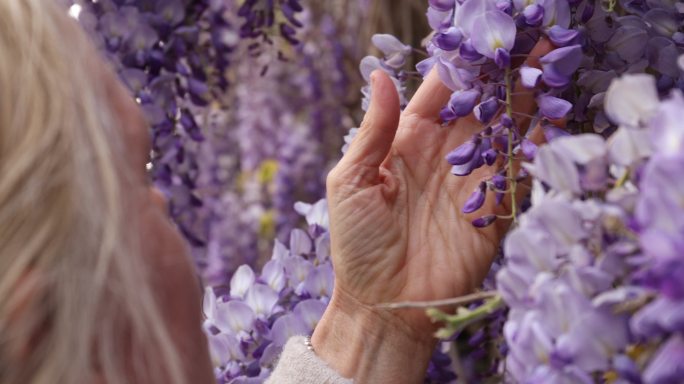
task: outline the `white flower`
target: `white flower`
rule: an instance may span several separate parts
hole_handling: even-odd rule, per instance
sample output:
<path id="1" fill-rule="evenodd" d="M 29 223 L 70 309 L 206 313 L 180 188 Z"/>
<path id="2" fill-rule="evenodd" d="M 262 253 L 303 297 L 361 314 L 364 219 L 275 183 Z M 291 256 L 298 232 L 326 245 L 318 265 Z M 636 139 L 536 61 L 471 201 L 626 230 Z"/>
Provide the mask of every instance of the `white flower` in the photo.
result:
<path id="1" fill-rule="evenodd" d="M 650 156 L 652 152 L 650 141 L 648 137 L 648 132 L 644 130 L 629 128 L 622 125 L 607 141 L 611 163 L 623 166 L 629 166 L 640 160 Z"/>
<path id="2" fill-rule="evenodd" d="M 654 115 L 659 105 L 659 101 L 655 78 L 646 74 L 633 74 L 626 75 L 613 81 L 608 89 L 605 100 L 605 111 L 608 116 L 614 123 L 631 127 L 637 127 L 641 124 L 646 122 Z"/>

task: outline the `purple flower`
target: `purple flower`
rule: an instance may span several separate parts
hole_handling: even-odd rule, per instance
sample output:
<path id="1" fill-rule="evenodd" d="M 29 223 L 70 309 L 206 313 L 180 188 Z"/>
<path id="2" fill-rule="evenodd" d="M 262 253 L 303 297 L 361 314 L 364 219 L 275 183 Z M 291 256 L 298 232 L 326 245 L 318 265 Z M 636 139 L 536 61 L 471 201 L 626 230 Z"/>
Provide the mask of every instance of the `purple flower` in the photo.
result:
<path id="1" fill-rule="evenodd" d="M 564 47 L 556 49 L 541 58 L 540 61 L 543 71 L 543 79 L 546 84 L 551 87 L 565 87 L 569 82 L 571 77 L 579 67 L 583 56 L 581 46 L 579 45 L 571 45 L 573 46 Z"/>
<path id="2" fill-rule="evenodd" d="M 572 29 L 568 29 L 555 25 L 550 28 L 546 32 L 548 37 L 556 46 L 563 47 L 573 43 L 576 41 L 579 35 L 579 31 Z"/>
<path id="3" fill-rule="evenodd" d="M 626 25 L 617 29 L 614 35 L 608 42 L 607 46 L 610 50 L 615 52 L 621 59 L 628 63 L 635 63 L 644 54 L 648 40 L 648 32 L 642 28 L 630 25 Z"/>
<path id="4" fill-rule="evenodd" d="M 274 290 L 278 292 L 282 291 L 285 287 L 286 281 L 285 268 L 281 260 L 273 259 L 264 265 L 261 275 L 260 280 L 262 281 Z"/>
<path id="5" fill-rule="evenodd" d="M 511 58 L 510 53 L 508 50 L 501 48 L 497 48 L 495 52 L 494 62 L 495 62 L 497 66 L 501 69 L 505 69 L 509 67 L 510 67 L 511 62 Z"/>
<path id="6" fill-rule="evenodd" d="M 322 301 L 314 299 L 309 299 L 300 302 L 294 307 L 293 311 L 296 316 L 302 320 L 307 329 L 307 334 L 311 334 L 322 317 L 327 305 Z"/>
<path id="7" fill-rule="evenodd" d="M 313 245 L 313 242 L 309 235 L 302 229 L 295 228 L 291 231 L 290 236 L 290 243 L 289 241 L 291 255 L 296 256 L 305 256 L 311 253 Z"/>
<path id="8" fill-rule="evenodd" d="M 510 17 L 496 8 L 496 0 L 466 0 L 458 7 L 457 7 L 454 15 L 453 24 L 461 29 L 466 37 L 472 37 L 480 32 L 478 23 L 481 21 L 481 16 L 490 11 L 494 11 L 502 13 L 510 20 Z M 496 34 L 496 26 L 491 23 L 490 27 L 494 29 L 494 34 Z"/>
<path id="9" fill-rule="evenodd" d="M 474 33 L 471 37 L 473 46 L 479 53 L 489 58 L 494 59 L 497 54 L 497 50 L 501 49 L 506 52 L 512 49 L 515 42 L 516 28 L 515 23 L 511 17 L 505 13 L 498 10 L 493 10 L 483 13 L 472 22 L 479 27 L 478 33 Z"/>
<path id="10" fill-rule="evenodd" d="M 603 186 L 607 179 L 607 150 L 605 141 L 599 135 L 585 134 L 585 135 L 561 137 L 542 147 L 538 150 L 534 163 L 525 167 L 536 177 L 551 186 L 556 190 L 577 193 L 581 193 L 585 187 L 594 190 Z"/>
<path id="11" fill-rule="evenodd" d="M 270 317 L 272 315 L 279 298 L 278 292 L 269 286 L 262 284 L 254 284 L 249 289 L 245 298 L 245 303 L 250 306 L 254 313 L 258 318 L 263 319 Z"/>
<path id="12" fill-rule="evenodd" d="M 648 135 L 646 131 L 623 126 L 618 129 L 609 139 L 607 143 L 610 157 L 612 163 L 623 166 L 630 166 L 635 164 L 648 157 L 652 154 L 652 147 Z"/>
<path id="13" fill-rule="evenodd" d="M 476 118 L 481 122 L 485 124 L 489 123 L 493 119 L 500 108 L 499 100 L 495 97 L 490 97 L 476 106 L 473 111 Z"/>
<path id="14" fill-rule="evenodd" d="M 295 204 L 294 208 L 298 213 L 306 218 L 307 223 L 311 226 L 316 225 L 321 227 L 325 229 L 329 229 L 329 224 L 328 207 L 326 199 L 322 199 L 317 202 L 313 204 L 308 204 L 299 202 Z"/>
<path id="15" fill-rule="evenodd" d="M 457 91 L 453 93 L 446 107 L 441 111 L 440 116 L 444 122 L 450 122 L 460 117 L 464 117 L 472 113 L 475 106 L 481 95 L 480 91 L 476 89 L 467 89 L 469 90 Z"/>
<path id="16" fill-rule="evenodd" d="M 613 366 L 616 372 L 619 374 L 620 378 L 627 380 L 627 382 L 637 384 L 641 383 L 641 375 L 636 364 L 633 360 L 628 357 L 624 355 L 618 355 L 613 358 Z"/>
<path id="17" fill-rule="evenodd" d="M 437 31 L 448 28 L 452 19 L 452 14 L 451 10 L 453 6 L 447 10 L 441 10 L 438 8 L 431 5 L 428 9 L 427 14 L 427 21 L 431 28 Z"/>
<path id="18" fill-rule="evenodd" d="M 522 14 L 525 21 L 528 25 L 533 26 L 539 26 L 543 22 L 544 16 L 544 9 L 541 5 L 537 4 L 531 4 L 524 9 Z"/>
<path id="19" fill-rule="evenodd" d="M 572 107 L 571 103 L 563 99 L 548 95 L 542 95 L 537 98 L 537 102 L 539 106 L 540 112 L 544 117 L 554 120 L 562 119 L 571 111 Z"/>
<path id="20" fill-rule="evenodd" d="M 538 0 L 537 2 L 544 10 L 544 16 L 543 25 L 548 27 L 556 25 L 565 28 L 569 28 L 572 16 L 569 3 L 567 0 Z"/>
<path id="21" fill-rule="evenodd" d="M 644 373 L 644 378 L 645 382 L 659 384 L 681 382 L 684 378 L 684 368 L 681 363 L 684 359 L 684 341 L 681 335 L 672 335 L 656 354 L 652 361 L 649 364 Z"/>
<path id="22" fill-rule="evenodd" d="M 443 32 L 437 33 L 433 39 L 435 45 L 442 49 L 446 51 L 453 51 L 459 48 L 463 39 L 463 35 L 461 31 L 456 27 L 451 27 Z"/>
<path id="23" fill-rule="evenodd" d="M 662 74 L 674 78 L 679 77 L 680 69 L 677 64 L 677 60 L 681 54 L 676 44 L 672 40 L 662 37 L 657 37 L 649 40 L 646 50 L 646 56 L 648 59 L 651 67 Z"/>
<path id="24" fill-rule="evenodd" d="M 487 215 L 480 218 L 476 219 L 472 222 L 473 226 L 477 227 L 478 228 L 484 228 L 489 226 L 494 223 L 497 219 L 497 215 Z"/>
<path id="25" fill-rule="evenodd" d="M 226 302 L 217 302 L 216 307 L 215 322 L 215 326 L 222 332 L 234 335 L 242 339 L 249 337 L 249 333 L 253 328 L 256 317 L 249 305 L 240 301 L 235 300 Z"/>
<path id="26" fill-rule="evenodd" d="M 591 300 L 596 290 L 587 284 L 587 277 L 600 272 L 595 262 L 597 257 L 584 249 L 585 240 L 601 234 L 603 217 L 599 205 L 592 203 L 574 204 L 561 197 L 546 197 L 534 205 L 523 217 L 520 226 L 511 232 L 504 243 L 505 265 L 497 274 L 497 284 L 503 297 L 511 307 L 509 317 L 504 327 L 504 332 L 509 348 L 507 363 L 513 378 L 518 382 L 543 382 L 554 376 L 560 382 L 591 382 L 591 372 L 609 370 L 614 355 L 625 348 L 630 340 L 626 316 L 616 314 L 606 308 L 594 305 Z M 608 283 L 600 285 L 601 289 L 609 289 L 613 280 L 609 278 Z M 600 209 L 596 214 L 588 214 L 591 207 Z M 576 273 L 583 277 L 575 278 Z"/>
<path id="27" fill-rule="evenodd" d="M 317 267 L 316 267 L 308 273 L 302 287 L 302 292 L 308 294 L 313 297 L 330 297 L 332 294 L 334 277 L 331 263 L 326 263 Z"/>
<path id="28" fill-rule="evenodd" d="M 484 165 L 484 160 L 482 157 L 483 146 L 478 146 L 473 154 L 473 156 L 470 160 L 463 164 L 459 164 L 452 166 L 451 173 L 458 176 L 465 176 L 470 174 L 476 169 Z"/>
<path id="29" fill-rule="evenodd" d="M 476 151 L 480 144 L 480 140 L 476 137 L 466 142 L 449 153 L 446 157 L 447 162 L 452 165 L 462 165 L 467 163 L 472 160 L 475 156 Z"/>
<path id="30" fill-rule="evenodd" d="M 521 82 L 524 87 L 529 88 L 536 88 L 540 81 L 543 73 L 540 69 L 532 67 L 526 66 L 520 67 Z"/>
<path id="31" fill-rule="evenodd" d="M 684 152 L 684 129 L 682 129 L 682 123 L 684 120 L 684 97 L 680 91 L 674 91 L 671 98 L 662 102 L 651 121 L 650 137 L 654 147 L 657 148 L 660 154 L 668 156 L 673 156 L 678 155 Z"/>
<path id="32" fill-rule="evenodd" d="M 661 231 L 665 234 L 678 239 L 684 231 L 684 218 L 681 214 L 681 204 L 684 188 L 684 179 L 672 176 L 678 174 L 684 165 L 684 156 L 679 155 L 674 157 L 654 156 L 643 171 L 641 182 L 641 195 L 636 208 L 636 216 L 641 228 Z"/>
<path id="33" fill-rule="evenodd" d="M 639 310 L 631 320 L 630 326 L 633 332 L 642 337 L 646 337 L 657 336 L 671 333 L 684 332 L 684 300 L 675 300 L 664 297 L 660 297 Z"/>
<path id="34" fill-rule="evenodd" d="M 440 57 L 435 64 L 441 79 L 447 87 L 453 91 L 457 91 L 471 88 L 471 85 L 477 76 L 477 70 L 467 63 L 457 61 L 453 61 Z"/>
<path id="35" fill-rule="evenodd" d="M 231 297 L 236 298 L 244 298 L 247 292 L 254 282 L 255 280 L 255 275 L 253 271 L 250 266 L 246 265 L 241 265 L 236 271 L 230 281 L 230 287 L 231 285 L 230 293 Z"/>
<path id="36" fill-rule="evenodd" d="M 274 345 L 278 347 L 283 347 L 290 338 L 294 336 L 307 334 L 307 326 L 301 318 L 294 313 L 290 313 L 280 317 L 276 320 L 272 327 L 270 337 L 272 340 Z"/>
<path id="37" fill-rule="evenodd" d="M 429 0 L 429 5 L 433 8 L 440 11 L 451 11 L 454 7 L 456 0 Z"/>
<path id="38" fill-rule="evenodd" d="M 372 41 L 375 46 L 382 51 L 385 57 L 385 64 L 393 68 L 399 68 L 403 67 L 407 57 L 412 52 L 412 48 L 402 43 L 394 36 L 387 34 L 377 34 L 372 37 Z"/>
<path id="39" fill-rule="evenodd" d="M 482 60 L 483 56 L 481 53 L 479 53 L 473 44 L 472 39 L 467 39 L 460 45 L 458 53 L 461 58 L 469 62 L 477 62 Z"/>
<path id="40" fill-rule="evenodd" d="M 229 366 L 229 370 L 237 373 L 235 365 L 233 361 L 236 360 L 241 360 L 245 358 L 245 354 L 240 347 L 240 341 L 232 335 L 224 333 L 219 333 L 217 334 L 209 334 L 208 339 L 209 347 L 214 365 L 221 366 Z"/>
<path id="41" fill-rule="evenodd" d="M 325 200 L 312 204 L 298 203 L 299 210 L 310 220 L 309 233 L 299 229 L 292 230 L 289 249 L 276 240 L 272 258 L 264 267 L 258 280 L 250 267 L 245 265 L 239 267 L 231 280 L 231 286 L 206 290 L 203 307 L 206 318 L 205 327 L 219 379 L 231 380 L 245 376 L 266 378 L 287 340 L 292 336 L 310 334 L 324 312 L 331 295 L 334 279 L 329 252 L 329 237 L 326 231 L 320 224 L 328 222 Z M 225 293 L 217 296 L 216 291 Z M 230 296 L 224 295 L 229 290 Z"/>
<path id="42" fill-rule="evenodd" d="M 523 153 L 528 160 L 533 160 L 536 156 L 538 148 L 538 146 L 529 140 L 525 139 L 521 142 L 521 149 Z"/>
<path id="43" fill-rule="evenodd" d="M 463 213 L 471 213 L 476 211 L 481 208 L 485 201 L 486 195 L 486 185 L 484 182 L 479 185 L 473 193 L 466 202 L 462 210 Z"/>

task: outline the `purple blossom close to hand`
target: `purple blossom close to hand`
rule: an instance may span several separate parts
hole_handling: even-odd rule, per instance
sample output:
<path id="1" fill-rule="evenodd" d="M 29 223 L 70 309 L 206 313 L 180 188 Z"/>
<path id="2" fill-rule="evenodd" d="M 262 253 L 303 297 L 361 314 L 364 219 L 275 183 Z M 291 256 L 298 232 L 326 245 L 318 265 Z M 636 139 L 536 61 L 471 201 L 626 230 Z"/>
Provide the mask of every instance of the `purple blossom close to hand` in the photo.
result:
<path id="1" fill-rule="evenodd" d="M 327 211 L 325 199 L 313 205 L 298 203 L 298 210 L 305 215 L 309 224 L 308 231 L 295 229 L 291 234 L 288 246 L 276 241 L 271 259 L 257 275 L 248 264 L 240 266 L 232 276 L 229 287 L 210 287 L 206 289 L 204 299 L 205 328 L 214 361 L 218 381 L 222 384 L 249 378 L 264 380 L 269 376 L 285 343 L 291 336 L 311 334 L 329 302 L 334 280 L 330 256 L 329 236 L 327 230 Z"/>
<path id="2" fill-rule="evenodd" d="M 497 274 L 498 289 L 510 307 L 509 317 L 504 327 L 504 334 L 508 343 L 507 372 L 517 382 L 537 382 L 545 377 L 554 377 L 555 382 L 592 382 L 592 371 L 609 371 L 614 354 L 626 348 L 629 340 L 627 316 L 615 313 L 593 302 L 598 295 L 609 289 L 622 276 L 607 267 L 615 256 L 608 254 L 595 257 L 589 250 L 596 246 L 607 247 L 601 240 L 612 232 L 603 224 L 624 214 L 619 210 L 602 204 L 598 201 L 572 202 L 563 197 L 546 196 L 522 217 L 520 226 L 511 232 L 505 242 L 506 265 Z M 617 236 L 614 241 L 623 241 Z"/>
<path id="3" fill-rule="evenodd" d="M 535 382 L 551 376 L 555 382 L 592 382 L 597 372 L 631 383 L 670 383 L 684 380 L 684 373 L 676 362 L 681 356 L 684 324 L 684 219 L 682 172 L 684 157 L 681 151 L 683 127 L 677 119 L 684 107 L 681 91 L 675 90 L 663 100 L 659 100 L 654 78 L 646 75 L 628 75 L 614 81 L 605 97 L 606 111 L 621 127 L 607 140 L 593 134 L 559 138 L 540 148 L 532 164 L 526 166 L 536 178 L 531 207 L 520 219 L 520 224 L 505 240 L 505 265 L 497 275 L 498 288 L 511 309 L 504 330 L 508 345 L 507 372 L 515 382 Z M 634 357 L 632 350 L 648 345 L 652 346 L 645 355 Z M 634 102 L 635 91 L 649 97 L 640 105 Z M 588 197 L 597 192 L 605 194 L 602 199 Z"/>

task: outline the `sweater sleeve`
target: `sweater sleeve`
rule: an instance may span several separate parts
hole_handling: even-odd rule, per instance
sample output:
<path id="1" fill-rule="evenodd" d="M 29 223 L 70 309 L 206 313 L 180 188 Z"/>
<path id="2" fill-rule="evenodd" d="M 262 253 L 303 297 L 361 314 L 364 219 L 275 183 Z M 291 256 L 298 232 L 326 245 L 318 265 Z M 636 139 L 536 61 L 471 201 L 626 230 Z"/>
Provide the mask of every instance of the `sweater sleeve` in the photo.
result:
<path id="1" fill-rule="evenodd" d="M 353 384 L 352 380 L 343 378 L 323 361 L 315 355 L 315 352 L 308 349 L 305 344 L 305 338 L 302 336 L 296 336 L 289 339 L 284 348 L 276 367 L 271 376 L 266 382 L 266 384 Z"/>

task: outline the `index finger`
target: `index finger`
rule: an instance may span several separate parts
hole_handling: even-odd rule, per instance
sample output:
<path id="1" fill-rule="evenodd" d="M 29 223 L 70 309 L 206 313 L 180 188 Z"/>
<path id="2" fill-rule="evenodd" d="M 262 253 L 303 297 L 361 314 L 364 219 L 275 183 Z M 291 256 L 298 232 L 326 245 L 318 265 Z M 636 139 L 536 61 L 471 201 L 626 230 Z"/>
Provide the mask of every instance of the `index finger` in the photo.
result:
<path id="1" fill-rule="evenodd" d="M 452 91 L 444 85 L 437 70 L 437 66 L 435 65 L 418 89 L 406 108 L 404 113 L 414 114 L 422 118 L 433 120 L 439 118 L 439 114 L 441 110 L 447 103 L 452 93 Z"/>

